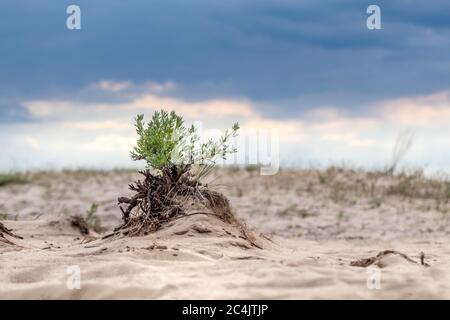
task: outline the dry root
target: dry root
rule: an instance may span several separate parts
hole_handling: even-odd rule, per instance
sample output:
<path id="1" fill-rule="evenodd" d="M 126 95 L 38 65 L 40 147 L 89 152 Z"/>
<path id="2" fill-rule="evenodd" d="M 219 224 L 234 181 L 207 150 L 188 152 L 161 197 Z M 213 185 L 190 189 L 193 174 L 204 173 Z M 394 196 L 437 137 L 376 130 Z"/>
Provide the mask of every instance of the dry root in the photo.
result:
<path id="1" fill-rule="evenodd" d="M 90 234 L 89 226 L 85 219 L 82 217 L 78 215 L 75 216 L 71 216 L 69 220 L 72 226 L 79 230 L 81 234 L 85 236 Z"/>
<path id="2" fill-rule="evenodd" d="M 105 236 L 107 238 L 116 235 L 135 236 L 144 235 L 156 231 L 166 222 L 194 214 L 211 214 L 230 224 L 237 226 L 241 231 L 242 237 L 248 240 L 254 246 L 259 247 L 251 233 L 243 224 L 234 217 L 228 200 L 224 195 L 209 189 L 190 174 L 188 165 L 182 169 L 173 166 L 163 168 L 160 174 L 153 174 L 148 170 L 138 172 L 145 177 L 143 181 L 139 180 L 129 185 L 129 189 L 135 192 L 134 197 L 119 197 L 118 201 L 122 214 L 123 224 L 115 229 L 113 233 Z M 194 205 L 205 209 L 197 212 L 191 212 Z M 188 212 L 187 208 L 192 208 Z"/>
<path id="3" fill-rule="evenodd" d="M 136 193 L 132 198 L 122 197 L 118 198 L 119 206 L 122 212 L 122 218 L 124 223 L 114 231 L 119 231 L 123 234 L 132 236 L 146 234 L 157 230 L 162 222 L 171 218 L 184 214 L 183 206 L 190 198 L 197 197 L 200 184 L 190 177 L 187 169 L 179 171 L 176 166 L 164 168 L 160 174 L 153 174 L 148 170 L 138 172 L 146 178 L 143 181 L 139 180 L 134 183 L 129 185 L 129 189 Z"/>
<path id="4" fill-rule="evenodd" d="M 0 224 L 0 241 L 12 245 L 14 245 L 14 243 L 13 243 L 6 238 L 5 235 L 18 239 L 23 239 L 23 238 L 19 236 L 14 234 L 11 229 L 6 228 L 1 222 Z"/>
<path id="5" fill-rule="evenodd" d="M 419 262 L 415 261 L 405 254 L 394 250 L 386 250 L 378 253 L 376 256 L 357 260 L 350 263 L 351 266 L 363 267 L 367 267 L 371 265 L 375 265 L 379 267 L 383 267 L 382 258 L 383 258 L 388 255 L 398 255 L 403 258 L 407 261 L 415 264 L 419 264 Z M 424 261 L 425 257 L 424 253 L 422 251 L 421 253 L 420 260 L 420 265 L 422 265 L 428 267 L 429 265 Z"/>

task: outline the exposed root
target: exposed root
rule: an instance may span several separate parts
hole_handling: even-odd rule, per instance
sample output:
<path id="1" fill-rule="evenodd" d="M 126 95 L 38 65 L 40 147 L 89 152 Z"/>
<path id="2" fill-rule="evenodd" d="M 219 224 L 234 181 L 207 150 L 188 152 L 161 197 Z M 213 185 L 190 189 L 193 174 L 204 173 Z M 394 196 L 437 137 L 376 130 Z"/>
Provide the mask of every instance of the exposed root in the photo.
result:
<path id="1" fill-rule="evenodd" d="M 241 237 L 249 242 L 253 246 L 262 249 L 262 248 L 258 243 L 253 233 L 247 226 L 247 225 L 235 217 L 235 216 L 232 212 L 231 207 L 227 198 L 223 195 L 217 192 L 206 189 L 201 191 L 203 197 L 207 200 L 205 204 L 207 208 L 211 210 L 222 220 L 233 225 L 239 229 L 241 233 Z"/>
<path id="2" fill-rule="evenodd" d="M 72 226 L 78 229 L 82 235 L 86 236 L 87 235 L 90 233 L 88 224 L 84 218 L 80 216 L 71 216 L 69 220 Z"/>
<path id="3" fill-rule="evenodd" d="M 164 223 L 195 214 L 206 214 L 213 215 L 224 221 L 237 227 L 241 231 L 242 237 L 254 246 L 260 248 L 256 243 L 256 239 L 245 225 L 234 217 L 228 199 L 223 195 L 215 191 L 210 190 L 191 175 L 188 166 L 181 169 L 173 166 L 162 169 L 160 174 L 153 174 L 148 170 L 138 172 L 145 177 L 143 181 L 139 180 L 128 186 L 135 194 L 131 198 L 119 196 L 118 201 L 122 214 L 123 224 L 115 229 L 114 232 L 103 237 L 108 238 L 116 235 L 129 236 L 145 235 L 157 231 Z M 199 207 L 203 211 L 192 212 L 194 207 Z"/>
<path id="4" fill-rule="evenodd" d="M 0 241 L 11 245 L 15 245 L 15 244 L 6 238 L 5 235 L 18 239 L 23 239 L 22 237 L 17 235 L 13 233 L 11 229 L 6 228 L 1 222 L 0 225 Z"/>
<path id="5" fill-rule="evenodd" d="M 380 260 L 386 256 L 391 254 L 395 255 L 399 255 L 407 261 L 415 264 L 419 264 L 424 266 L 429 267 L 429 264 L 424 261 L 424 257 L 425 257 L 423 252 L 421 252 L 421 256 L 420 263 L 410 258 L 410 257 L 403 253 L 393 250 L 387 250 L 379 252 L 376 256 L 373 257 L 365 258 L 353 261 L 349 264 L 352 266 L 361 267 L 367 267 L 371 265 L 375 265 L 381 268 L 383 267 L 382 261 Z"/>

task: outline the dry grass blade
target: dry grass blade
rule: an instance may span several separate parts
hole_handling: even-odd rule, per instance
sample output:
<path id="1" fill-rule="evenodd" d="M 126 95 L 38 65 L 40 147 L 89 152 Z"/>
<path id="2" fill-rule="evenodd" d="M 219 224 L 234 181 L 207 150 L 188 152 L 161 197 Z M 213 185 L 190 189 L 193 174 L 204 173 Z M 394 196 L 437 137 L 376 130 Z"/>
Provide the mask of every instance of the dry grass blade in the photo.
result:
<path id="1" fill-rule="evenodd" d="M 389 255 L 397 255 L 403 258 L 407 261 L 415 264 L 419 264 L 419 262 L 415 261 L 405 254 L 398 251 L 392 250 L 385 250 L 380 252 L 375 256 L 367 258 L 365 258 L 353 261 L 349 264 L 352 266 L 361 267 L 367 267 L 373 265 L 375 265 L 381 267 L 384 265 L 380 261 L 385 257 Z M 422 251 L 421 255 L 420 264 L 427 267 L 429 266 L 424 260 L 424 254 Z"/>
<path id="2" fill-rule="evenodd" d="M 15 245 L 15 244 L 8 240 L 5 236 L 6 235 L 18 239 L 23 239 L 22 237 L 17 235 L 13 233 L 11 229 L 6 228 L 1 222 L 0 224 L 0 241 L 11 245 Z"/>
<path id="3" fill-rule="evenodd" d="M 387 171 L 388 174 L 393 174 L 401 161 L 412 146 L 414 139 L 415 135 L 414 131 L 410 130 L 406 130 L 399 133 L 394 148 L 392 162 Z"/>

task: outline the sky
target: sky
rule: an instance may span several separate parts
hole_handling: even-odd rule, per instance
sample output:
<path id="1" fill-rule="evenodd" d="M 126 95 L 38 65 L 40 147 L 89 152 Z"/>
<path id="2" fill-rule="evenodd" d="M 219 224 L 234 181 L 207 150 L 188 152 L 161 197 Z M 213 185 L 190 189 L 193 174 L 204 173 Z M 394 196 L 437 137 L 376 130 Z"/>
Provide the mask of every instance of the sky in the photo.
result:
<path id="1" fill-rule="evenodd" d="M 107 168 L 135 166 L 128 154 L 136 140 L 132 122 L 136 114 L 144 113 L 148 119 L 154 111 L 162 108 L 182 114 L 188 122 L 201 122 L 203 129 L 224 129 L 239 120 L 242 128 L 241 137 L 249 139 L 243 148 L 253 145 L 250 136 L 256 132 L 266 132 L 277 136 L 277 155 L 282 165 L 322 165 L 343 163 L 373 168 L 389 165 L 397 137 L 404 131 L 415 133 L 413 144 L 403 161 L 405 166 L 416 166 L 431 170 L 450 170 L 450 2 L 443 0 L 419 1 L 398 0 L 380 1 L 340 0 L 318 1 L 286 0 L 230 0 L 224 1 L 198 0 L 101 0 L 41 1 L 1 0 L 0 8 L 0 171 L 71 167 Z M 366 25 L 367 6 L 377 4 L 381 11 L 381 30 L 369 30 Z M 68 30 L 66 8 L 73 3 L 81 8 L 81 30 Z"/>

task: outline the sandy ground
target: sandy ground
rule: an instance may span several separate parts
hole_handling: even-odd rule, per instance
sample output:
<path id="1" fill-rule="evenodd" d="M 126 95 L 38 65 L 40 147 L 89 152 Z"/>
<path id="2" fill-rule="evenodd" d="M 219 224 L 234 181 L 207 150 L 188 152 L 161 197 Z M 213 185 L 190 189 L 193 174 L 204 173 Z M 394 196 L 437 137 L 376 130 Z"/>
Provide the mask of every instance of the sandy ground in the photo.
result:
<path id="1" fill-rule="evenodd" d="M 67 221 L 71 215 L 84 214 L 94 202 L 99 205 L 97 214 L 106 232 L 120 223 L 121 214 L 116 203 L 117 196 L 130 194 L 126 185 L 137 176 L 131 171 L 98 172 L 94 171 L 51 172 L 34 174 L 29 183 L 7 185 L 0 188 L 0 222 L 22 237 L 18 239 L 5 235 L 12 245 L 0 240 L 0 298 L 77 299 L 117 298 L 182 299 L 364 299 L 450 298 L 450 257 L 448 209 L 450 186 L 446 181 L 428 180 L 417 174 L 407 176 L 391 177 L 382 174 L 332 168 L 328 170 L 283 171 L 274 176 L 261 176 L 254 170 L 219 170 L 211 185 L 228 196 L 238 217 L 252 227 L 263 249 L 256 248 L 240 237 L 239 230 L 211 216 L 197 215 L 173 221 L 154 234 L 143 237 L 103 240 L 83 236 Z M 367 268 L 351 266 L 352 261 L 373 256 L 386 249 L 398 250 L 419 263 L 412 263 L 397 255 L 388 255 L 376 266 Z M 80 271 L 80 289 L 76 288 L 76 270 Z M 420 252 L 425 253 L 425 261 L 429 267 L 420 264 Z"/>

